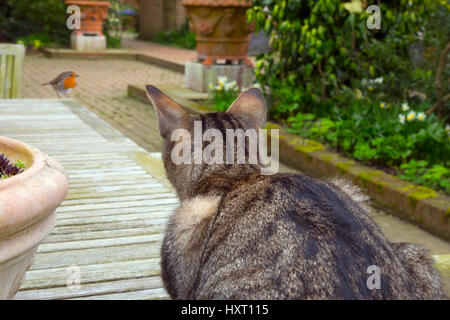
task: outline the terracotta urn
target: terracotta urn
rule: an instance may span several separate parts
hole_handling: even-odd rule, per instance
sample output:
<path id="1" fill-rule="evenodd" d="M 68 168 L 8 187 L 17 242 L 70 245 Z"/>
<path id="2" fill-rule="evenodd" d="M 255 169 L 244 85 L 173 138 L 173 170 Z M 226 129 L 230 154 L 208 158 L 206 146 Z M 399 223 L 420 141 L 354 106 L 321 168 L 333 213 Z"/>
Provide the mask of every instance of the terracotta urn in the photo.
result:
<path id="1" fill-rule="evenodd" d="M 236 61 L 252 66 L 252 62 L 248 58 L 248 50 L 251 34 L 254 30 L 254 24 L 247 23 L 246 14 L 246 10 L 252 6 L 251 0 L 183 0 L 182 5 L 186 7 L 186 12 L 190 25 L 191 30 L 195 33 L 197 45 L 197 58 L 205 65 L 211 65 L 215 63 L 215 60 Z"/>
<path id="2" fill-rule="evenodd" d="M 88 35 L 92 35 L 103 36 L 103 20 L 107 19 L 109 5 L 111 4 L 107 1 L 100 1 L 78 0 L 66 0 L 65 3 L 67 6 L 74 5 L 80 7 L 81 13 L 81 29 L 75 30 L 74 31 L 75 36 Z"/>
<path id="3" fill-rule="evenodd" d="M 47 155 L 28 145 L 18 141 L 4 137 L 0 137 L 0 152 L 6 155 L 11 162 L 22 161 L 25 165 L 25 170 L 18 174 L 0 181 L 0 299 L 12 299 L 22 284 L 26 272 L 32 264 L 39 245 L 54 227 L 56 219 L 55 210 L 64 199 L 68 191 L 68 179 L 61 165 Z"/>

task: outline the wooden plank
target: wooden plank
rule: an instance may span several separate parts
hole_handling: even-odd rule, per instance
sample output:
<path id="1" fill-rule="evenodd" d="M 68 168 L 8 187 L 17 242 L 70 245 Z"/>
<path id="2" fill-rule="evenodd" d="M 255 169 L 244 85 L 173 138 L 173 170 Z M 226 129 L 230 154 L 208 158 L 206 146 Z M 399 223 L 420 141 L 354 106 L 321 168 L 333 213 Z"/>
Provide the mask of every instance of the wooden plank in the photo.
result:
<path id="1" fill-rule="evenodd" d="M 64 212 L 83 211 L 105 209 L 123 208 L 126 207 L 130 208 L 131 207 L 140 207 L 145 206 L 160 205 L 165 204 L 169 205 L 178 204 L 178 199 L 176 198 L 168 197 L 166 198 L 137 201 L 130 201 L 114 203 L 87 204 L 79 205 L 64 206 L 64 204 L 58 208 L 58 212 Z"/>
<path id="2" fill-rule="evenodd" d="M 151 226 L 157 223 L 159 219 L 136 219 L 134 220 L 124 220 L 107 222 L 95 223 L 82 224 L 68 225 L 59 225 L 53 230 L 52 234 L 69 233 L 74 233 L 84 231 L 91 231 L 116 230 L 134 228 L 144 227 Z"/>
<path id="3" fill-rule="evenodd" d="M 150 258 L 141 260 L 116 262 L 92 265 L 80 266 L 80 285 L 109 281 L 127 279 L 133 279 L 160 275 L 159 262 L 160 258 Z M 21 286 L 21 290 L 38 289 L 66 286 L 68 281 L 72 273 L 73 268 L 52 268 L 43 270 L 29 270 L 26 275 L 23 285 Z"/>
<path id="4" fill-rule="evenodd" d="M 131 261 L 149 259 L 151 258 L 160 259 L 160 241 L 155 245 L 130 244 L 112 247 L 106 247 L 82 249 L 78 249 L 71 251 L 69 255 L 65 252 L 58 251 L 52 252 L 43 252 L 38 254 L 33 265 L 30 270 L 38 270 L 58 268 L 66 268 L 72 266 L 78 266 L 102 264 L 123 261 Z"/>
<path id="5" fill-rule="evenodd" d="M 146 235 L 155 234 L 162 234 L 166 226 L 166 221 L 158 219 L 156 224 L 155 222 L 152 226 L 143 227 L 112 230 L 92 231 L 63 234 L 50 234 L 42 243 L 46 244 L 53 243 L 62 243 L 70 241 L 94 240 L 110 238 L 126 237 Z"/>
<path id="6" fill-rule="evenodd" d="M 176 204 L 170 206 L 165 204 L 161 205 L 156 205 L 149 207 L 145 206 L 141 207 L 133 207 L 131 208 L 127 207 L 108 209 L 89 211 L 61 212 L 58 208 L 57 213 L 58 221 L 65 219 L 71 219 L 90 218 L 102 216 L 128 215 L 131 214 L 145 214 L 142 219 L 148 218 L 148 216 L 155 217 L 166 217 L 172 213 L 177 206 Z"/>
<path id="7" fill-rule="evenodd" d="M 98 295 L 80 298 L 76 298 L 73 300 L 159 300 L 168 299 L 169 297 L 166 291 L 162 287 L 157 289 L 153 289 L 138 291 L 132 291 L 124 293 L 120 293 L 104 295 Z"/>
<path id="8" fill-rule="evenodd" d="M 6 62 L 7 56 L 3 54 L 0 53 L 0 99 L 9 98 L 7 95 L 5 88 L 6 88 L 6 82 L 10 81 L 6 72 Z"/>
<path id="9" fill-rule="evenodd" d="M 137 221 L 142 224 L 148 220 L 153 219 L 161 219 L 162 217 L 156 213 L 151 213 L 147 215 L 141 214 L 130 214 L 124 215 L 104 216 L 88 218 L 85 217 L 69 219 L 58 219 L 56 223 L 56 227 L 67 226 L 80 226 L 93 224 L 110 223 L 117 223 L 118 225 L 121 223 L 126 223 L 123 225 L 130 225 L 126 222 Z M 171 214 L 169 212 L 165 212 L 163 217 L 167 217 Z"/>
<path id="10" fill-rule="evenodd" d="M 12 55 L 6 55 L 6 74 L 5 89 L 4 87 L 5 93 L 5 97 L 12 98 L 16 98 L 16 88 L 15 88 L 18 84 L 15 83 L 15 74 L 13 73 L 13 69 L 16 57 Z"/>
<path id="11" fill-rule="evenodd" d="M 162 288 L 162 280 L 157 276 L 153 277 L 148 277 L 133 279 L 120 280 L 97 283 L 87 284 L 80 286 L 80 288 L 68 288 L 67 286 L 54 288 L 50 288 L 38 290 L 22 290 L 16 295 L 15 300 L 43 300 L 64 299 L 85 297 L 83 298 L 91 297 L 95 295 L 103 295 L 110 294 L 125 293 L 125 297 L 127 297 L 127 293 L 131 291 L 139 291 L 149 289 L 159 289 L 158 294 Z M 147 297 L 152 295 L 146 295 Z"/>
<path id="12" fill-rule="evenodd" d="M 131 195 L 112 197 L 99 197 L 80 199 L 69 200 L 65 200 L 62 206 L 75 206 L 80 205 L 101 204 L 129 202 L 147 201 L 155 199 L 176 199 L 172 193 L 166 192 L 164 193 L 147 193 L 135 195 Z"/>
<path id="13" fill-rule="evenodd" d="M 38 249 L 38 253 L 61 251 L 65 251 L 78 249 L 82 249 L 104 247 L 118 246 L 128 244 L 136 244 L 140 243 L 145 244 L 153 243 L 162 240 L 162 234 L 147 234 L 149 235 L 144 235 L 125 237 L 109 238 L 86 240 L 73 241 L 69 241 L 61 243 L 53 243 L 41 244 Z"/>

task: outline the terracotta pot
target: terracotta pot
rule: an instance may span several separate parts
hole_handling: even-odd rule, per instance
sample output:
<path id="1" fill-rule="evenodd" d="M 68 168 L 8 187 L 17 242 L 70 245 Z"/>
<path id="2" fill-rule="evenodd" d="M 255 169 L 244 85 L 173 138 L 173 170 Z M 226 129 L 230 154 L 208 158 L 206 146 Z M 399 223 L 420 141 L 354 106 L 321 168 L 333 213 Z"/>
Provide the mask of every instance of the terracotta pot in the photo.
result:
<path id="1" fill-rule="evenodd" d="M 57 162 L 38 150 L 18 141 L 0 136 L 0 153 L 5 154 L 13 162 L 20 160 L 25 163 L 25 171 L 12 177 L 0 181 L 0 299 L 9 299 L 13 298 L 23 281 L 26 272 L 33 262 L 38 246 L 53 228 L 56 220 L 55 210 L 64 199 L 68 191 L 68 179 L 61 165 Z"/>
<path id="2" fill-rule="evenodd" d="M 251 7 L 251 1 L 243 0 L 183 0 L 182 4 L 186 9 L 186 13 L 190 23 L 190 27 L 196 36 L 198 58 L 205 65 L 210 65 L 214 64 L 214 60 L 237 60 L 251 66 L 253 65 L 247 55 L 251 34 L 254 30 L 254 24 L 248 24 L 245 13 L 247 9 Z"/>
<path id="3" fill-rule="evenodd" d="M 111 4 L 107 1 L 98 1 L 76 0 L 66 0 L 65 3 L 68 6 L 72 5 L 76 5 L 80 7 L 81 13 L 81 29 L 73 31 L 76 36 L 87 35 L 92 35 L 103 36 L 102 30 L 103 28 L 103 22 L 107 17 L 108 12 L 108 8 Z"/>

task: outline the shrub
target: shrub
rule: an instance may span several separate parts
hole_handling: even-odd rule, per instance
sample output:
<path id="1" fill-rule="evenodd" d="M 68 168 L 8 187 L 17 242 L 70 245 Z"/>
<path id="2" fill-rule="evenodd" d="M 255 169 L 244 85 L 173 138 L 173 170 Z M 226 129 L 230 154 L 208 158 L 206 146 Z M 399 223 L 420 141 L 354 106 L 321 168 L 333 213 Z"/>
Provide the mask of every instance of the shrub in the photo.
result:
<path id="1" fill-rule="evenodd" d="M 287 84 L 288 90 L 295 89 L 296 100 L 289 110 L 278 110 L 276 106 L 273 112 L 281 117 L 286 117 L 297 111 L 308 112 L 312 109 L 329 109 L 335 105 L 335 101 L 329 101 L 342 89 L 359 87 L 361 79 L 384 77 L 384 82 L 381 88 L 385 96 L 402 101 L 409 98 L 415 93 L 420 92 L 433 101 L 436 95 L 434 84 L 437 62 L 437 58 L 449 39 L 449 25 L 443 21 L 450 19 L 448 5 L 434 0 L 418 0 L 414 1 L 398 0 L 380 4 L 382 17 L 380 30 L 369 30 L 366 26 L 367 20 L 372 15 L 364 10 L 364 1 L 352 1 L 353 6 L 338 0 L 280 0 L 254 0 L 252 9 L 248 11 L 248 19 L 256 21 L 257 29 L 264 29 L 271 37 L 271 51 L 258 57 L 256 72 L 258 82 L 269 87 L 276 98 L 282 94 L 277 93 Z M 414 46 L 424 49 L 415 63 L 411 58 Z M 439 19 L 440 25 L 436 24 L 433 19 Z M 428 50 L 434 54 L 427 54 Z"/>
<path id="2" fill-rule="evenodd" d="M 269 111 L 271 117 L 288 125 L 290 131 L 305 137 L 321 141 L 356 159 L 391 172 L 396 172 L 405 179 L 448 192 L 449 179 L 448 172 L 443 169 L 450 166 L 450 127 L 444 124 L 448 119 L 450 82 L 448 80 L 449 68 L 445 68 L 445 53 L 449 46 L 450 26 L 446 21 L 450 20 L 449 6 L 445 1 L 427 0 L 398 0 L 380 4 L 381 20 L 381 29 L 370 30 L 365 26 L 370 15 L 365 9 L 366 1 L 312 0 L 254 0 L 252 9 L 248 11 L 248 18 L 256 22 L 257 29 L 263 29 L 270 36 L 271 50 L 257 57 L 256 78 L 274 102 Z M 412 170 L 414 161 L 422 163 L 421 170 Z M 437 110 L 436 114 L 430 114 L 429 110 Z"/>
<path id="3" fill-rule="evenodd" d="M 182 48 L 189 49 L 195 49 L 196 45 L 195 34 L 189 30 L 189 25 L 187 21 L 186 21 L 179 30 L 173 30 L 169 31 L 161 32 L 155 36 L 152 40 L 159 43 L 171 45 Z"/>
<path id="4" fill-rule="evenodd" d="M 121 13 L 125 8 L 126 6 L 117 0 L 109 0 L 110 4 L 108 11 L 108 15 L 104 23 L 103 27 L 103 31 L 107 41 L 107 48 L 121 48 L 121 43 L 123 30 L 122 26 Z"/>
<path id="5" fill-rule="evenodd" d="M 48 37 L 51 43 L 60 44 L 65 45 L 69 43 L 70 35 L 70 31 L 66 26 L 66 8 L 64 1 L 58 0 L 6 0 L 0 10 L 2 13 L 2 18 L 0 21 L 0 28 L 5 36 L 14 41 L 27 36 L 39 34 L 41 38 Z"/>

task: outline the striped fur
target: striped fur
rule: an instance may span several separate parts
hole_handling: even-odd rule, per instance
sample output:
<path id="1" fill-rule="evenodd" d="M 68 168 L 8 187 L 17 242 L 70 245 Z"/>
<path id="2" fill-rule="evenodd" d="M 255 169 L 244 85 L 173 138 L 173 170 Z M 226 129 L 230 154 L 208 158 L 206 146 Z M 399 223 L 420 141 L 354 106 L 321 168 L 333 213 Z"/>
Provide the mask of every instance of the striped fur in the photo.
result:
<path id="1" fill-rule="evenodd" d="M 359 190 L 341 181 L 328 183 L 300 174 L 281 174 L 262 176 L 257 165 L 242 164 L 224 165 L 189 164 L 173 165 L 170 155 L 175 143 L 164 138 L 163 159 L 169 179 L 178 193 L 181 204 L 169 221 L 161 252 L 162 277 L 165 287 L 173 299 L 438 299 L 443 297 L 439 277 L 426 250 L 410 244 L 392 244 L 387 240 L 359 202 L 365 199 Z M 227 128 L 252 128 L 261 118 L 249 120 L 250 115 L 241 111 L 190 116 L 183 115 L 173 128 L 182 127 L 192 132 L 194 120 L 202 121 L 203 131 L 214 127 L 224 133 Z M 377 289 L 368 289 L 367 282 L 369 275 L 366 268 L 376 264 L 381 270 L 381 287 Z M 158 109 L 176 107 L 160 104 L 151 89 L 149 93 L 160 116 L 165 112 Z M 259 96 L 252 93 L 245 98 L 246 103 L 254 99 L 253 106 L 260 101 Z M 170 128 L 170 123 L 163 119 L 165 129 Z"/>

